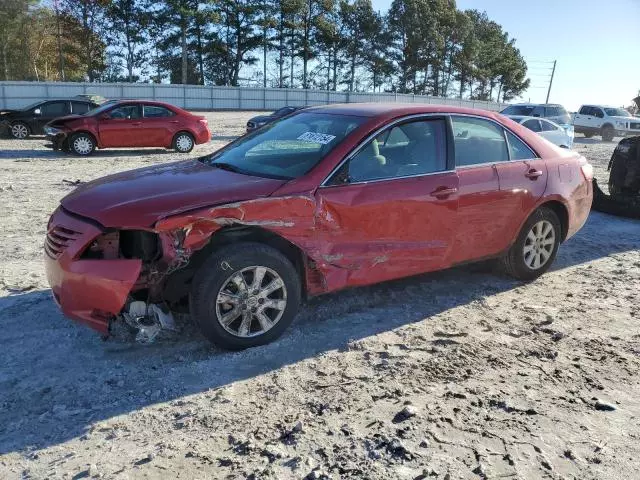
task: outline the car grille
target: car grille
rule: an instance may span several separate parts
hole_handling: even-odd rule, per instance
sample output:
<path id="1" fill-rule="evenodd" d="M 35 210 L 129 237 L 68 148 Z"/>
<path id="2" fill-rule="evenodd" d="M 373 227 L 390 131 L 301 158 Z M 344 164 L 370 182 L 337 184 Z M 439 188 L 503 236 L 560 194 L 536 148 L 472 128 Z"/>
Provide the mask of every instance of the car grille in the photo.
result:
<path id="1" fill-rule="evenodd" d="M 55 259 L 59 257 L 63 252 L 76 238 L 81 233 L 64 227 L 59 226 L 55 226 L 47 233 L 44 245 L 45 252 L 50 258 Z"/>
<path id="2" fill-rule="evenodd" d="M 640 130 L 640 123 L 636 122 L 631 122 L 630 125 L 630 129 L 639 130 Z"/>

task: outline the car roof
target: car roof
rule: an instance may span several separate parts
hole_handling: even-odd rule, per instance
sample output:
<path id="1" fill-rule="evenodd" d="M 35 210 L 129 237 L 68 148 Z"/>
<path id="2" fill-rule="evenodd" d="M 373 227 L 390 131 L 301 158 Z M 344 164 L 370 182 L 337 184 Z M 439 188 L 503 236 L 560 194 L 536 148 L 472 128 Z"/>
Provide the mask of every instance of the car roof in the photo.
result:
<path id="1" fill-rule="evenodd" d="M 319 113 L 325 113 L 366 117 L 372 117 L 381 116 L 390 117 L 415 114 L 432 113 L 453 113 L 475 115 L 479 115 L 491 118 L 495 116 L 496 112 L 492 112 L 485 110 L 445 105 L 427 104 L 422 104 L 414 103 L 410 104 L 396 103 L 349 103 L 347 104 L 332 104 L 313 107 L 307 109 L 308 112 Z"/>
<path id="2" fill-rule="evenodd" d="M 519 103 L 511 104 L 504 108 L 508 108 L 510 106 L 557 106 L 561 107 L 562 105 L 561 104 L 549 103 L 528 103 L 524 102 L 526 103 Z"/>
<path id="3" fill-rule="evenodd" d="M 139 103 L 147 105 L 160 106 L 172 108 L 180 108 L 169 103 L 152 100 L 139 99 L 135 99 L 114 99 L 109 102 L 113 104 L 134 103 Z"/>

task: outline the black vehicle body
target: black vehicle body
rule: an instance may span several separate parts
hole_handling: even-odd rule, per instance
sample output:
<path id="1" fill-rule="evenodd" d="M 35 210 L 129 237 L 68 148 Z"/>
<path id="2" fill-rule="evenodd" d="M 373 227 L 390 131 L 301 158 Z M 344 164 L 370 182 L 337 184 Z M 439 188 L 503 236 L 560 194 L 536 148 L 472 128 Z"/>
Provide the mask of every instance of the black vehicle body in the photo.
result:
<path id="1" fill-rule="evenodd" d="M 71 97 L 73 98 L 50 99 L 35 103 L 21 109 L 8 109 L 0 110 L 0 130 L 5 130 L 13 137 L 19 139 L 26 138 L 30 135 L 44 135 L 43 127 L 52 120 L 59 117 L 75 114 L 83 114 L 99 105 L 95 102 L 82 97 Z"/>
<path id="2" fill-rule="evenodd" d="M 598 186 L 594 178 L 594 188 L 593 209 L 611 214 L 634 218 L 640 218 L 640 136 L 626 137 L 620 141 L 615 149 L 608 166 L 610 176 L 608 184 L 609 190 L 609 195 L 605 194 Z"/>
<path id="3" fill-rule="evenodd" d="M 247 132 L 250 132 L 283 117 L 300 110 L 309 107 L 307 106 L 285 106 L 268 115 L 262 115 L 253 117 L 247 122 L 246 129 Z"/>

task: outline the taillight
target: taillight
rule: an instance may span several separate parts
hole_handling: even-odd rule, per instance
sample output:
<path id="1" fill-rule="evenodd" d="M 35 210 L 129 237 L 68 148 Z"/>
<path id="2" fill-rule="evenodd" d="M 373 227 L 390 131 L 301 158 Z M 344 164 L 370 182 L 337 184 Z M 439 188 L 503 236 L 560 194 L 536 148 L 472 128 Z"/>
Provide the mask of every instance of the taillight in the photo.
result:
<path id="1" fill-rule="evenodd" d="M 199 119 L 199 122 L 206 126 L 208 125 L 208 123 L 207 119 L 203 118 Z"/>

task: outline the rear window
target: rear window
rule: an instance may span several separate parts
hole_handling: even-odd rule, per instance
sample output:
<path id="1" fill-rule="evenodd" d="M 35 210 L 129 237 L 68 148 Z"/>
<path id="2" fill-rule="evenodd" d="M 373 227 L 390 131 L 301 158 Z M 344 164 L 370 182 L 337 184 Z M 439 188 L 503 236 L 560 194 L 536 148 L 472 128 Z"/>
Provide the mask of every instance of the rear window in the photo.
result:
<path id="1" fill-rule="evenodd" d="M 301 113 L 296 115 L 287 117 L 270 124 L 255 132 L 241 138 L 204 160 L 208 164 L 250 175 L 289 179 L 301 177 L 321 161 L 329 152 L 365 121 L 366 117 L 312 113 Z"/>
<path id="2" fill-rule="evenodd" d="M 530 116 L 536 106 L 530 105 L 532 106 L 526 105 L 511 105 L 503 110 L 501 113 L 505 115 L 524 116 Z"/>

